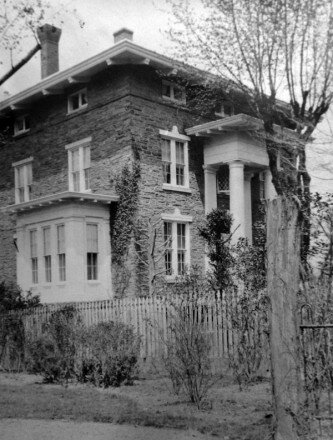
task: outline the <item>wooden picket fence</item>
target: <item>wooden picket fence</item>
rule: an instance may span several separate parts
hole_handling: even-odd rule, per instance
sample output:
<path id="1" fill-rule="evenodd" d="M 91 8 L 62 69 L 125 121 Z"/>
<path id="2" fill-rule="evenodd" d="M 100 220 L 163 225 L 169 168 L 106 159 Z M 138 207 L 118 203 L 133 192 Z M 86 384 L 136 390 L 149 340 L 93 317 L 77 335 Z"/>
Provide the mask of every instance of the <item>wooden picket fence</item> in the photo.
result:
<path id="1" fill-rule="evenodd" d="M 237 334 L 232 330 L 233 313 L 237 313 L 236 300 L 237 292 L 229 292 L 218 298 L 212 295 L 201 298 L 197 301 L 192 302 L 180 296 L 155 297 L 138 297 L 100 301 L 68 303 L 59 303 L 42 305 L 24 312 L 22 316 L 26 333 L 33 337 L 38 337 L 43 331 L 43 326 L 54 312 L 69 306 L 74 307 L 81 317 L 83 323 L 87 326 L 109 321 L 121 322 L 131 326 L 137 334 L 141 336 L 141 348 L 140 355 L 141 361 L 147 365 L 158 362 L 166 352 L 166 345 L 164 341 L 171 337 L 170 326 L 175 316 L 175 311 L 181 307 L 188 307 L 191 319 L 200 324 L 200 328 L 208 338 L 211 348 L 211 358 L 213 369 L 218 370 L 224 364 L 228 354 L 232 353 L 237 344 Z M 20 369 L 11 363 L 8 356 L 2 356 L 0 368 Z"/>
<path id="2" fill-rule="evenodd" d="M 136 297 L 130 298 L 74 303 L 59 303 L 40 306 L 30 311 L 24 318 L 26 330 L 36 335 L 41 333 L 43 324 L 48 320 L 52 313 L 65 307 L 71 305 L 78 311 L 85 325 L 90 326 L 102 322 L 116 321 L 132 326 L 135 332 L 141 336 L 141 359 L 148 360 L 155 358 L 160 358 L 165 351 L 166 347 L 164 341 L 168 338 L 170 325 L 175 313 L 175 309 L 181 306 L 183 299 L 179 297 Z M 231 327 L 231 318 L 225 299 L 203 298 L 196 305 L 192 311 L 194 319 L 201 323 L 204 333 L 208 336 L 211 346 L 211 357 L 215 359 L 221 359 L 232 349 L 234 342 L 234 337 Z"/>

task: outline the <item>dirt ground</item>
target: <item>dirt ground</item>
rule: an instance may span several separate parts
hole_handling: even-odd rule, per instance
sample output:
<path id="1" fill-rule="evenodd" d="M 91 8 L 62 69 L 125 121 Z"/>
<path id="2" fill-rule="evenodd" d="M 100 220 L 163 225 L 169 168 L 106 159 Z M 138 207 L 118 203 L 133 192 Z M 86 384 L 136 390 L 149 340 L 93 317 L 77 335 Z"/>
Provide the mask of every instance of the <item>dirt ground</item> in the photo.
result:
<path id="1" fill-rule="evenodd" d="M 168 440 L 172 439 L 177 440 L 207 440 L 208 436 L 192 431 L 183 431 L 168 429 L 122 425 L 101 423 L 61 421 L 26 419 L 2 419 L 0 422 L 0 436 L 1 440 L 98 440 L 156 440 Z"/>
<path id="2" fill-rule="evenodd" d="M 74 384 L 65 389 L 60 385 L 46 385 L 41 383 L 41 378 L 37 376 L 18 374 L 2 374 L 0 376 L 0 393 L 3 389 L 7 394 L 8 411 L 0 410 L 0 440 L 72 439 L 76 440 L 101 439 L 175 439 L 184 440 L 189 438 L 206 439 L 212 436 L 225 440 L 265 440 L 270 438 L 271 411 L 270 384 L 266 382 L 252 385 L 241 391 L 227 380 L 216 383 L 210 392 L 204 408 L 199 410 L 182 396 L 176 396 L 170 392 L 170 382 L 165 378 L 153 378 L 137 380 L 133 386 L 123 386 L 119 388 L 100 389 Z M 81 399 L 95 399 L 91 406 L 95 413 L 90 416 L 89 410 L 82 414 L 68 413 L 69 406 L 63 406 L 55 412 L 48 412 L 37 406 L 36 400 L 41 398 L 41 392 L 49 400 L 48 405 L 54 398 L 54 406 L 58 405 L 59 392 L 64 400 L 67 394 L 79 393 Z M 99 407 L 98 398 L 112 398 L 116 405 L 126 404 L 118 410 L 117 416 L 113 417 L 109 399 L 106 408 Z M 28 401 L 19 409 L 20 401 Z M 1 406 L 6 404 L 6 400 L 2 400 L 0 395 Z M 108 423 L 89 423 L 96 420 Z M 102 411 L 106 411 L 107 416 L 103 416 Z M 96 417 L 96 411 L 101 417 Z M 15 394 L 17 401 L 13 401 Z M 54 418 L 59 420 L 45 420 Z M 70 402 L 76 402 L 75 398 Z"/>

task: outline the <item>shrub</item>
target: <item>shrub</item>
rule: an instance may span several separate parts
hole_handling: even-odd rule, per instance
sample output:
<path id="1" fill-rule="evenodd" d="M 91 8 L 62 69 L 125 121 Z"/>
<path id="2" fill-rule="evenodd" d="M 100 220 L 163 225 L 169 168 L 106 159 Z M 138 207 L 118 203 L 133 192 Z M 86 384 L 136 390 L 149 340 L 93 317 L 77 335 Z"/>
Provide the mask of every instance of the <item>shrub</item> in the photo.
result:
<path id="1" fill-rule="evenodd" d="M 45 381 L 49 383 L 67 381 L 75 376 L 75 360 L 80 348 L 78 344 L 80 334 L 83 328 L 80 317 L 74 307 L 67 306 L 52 313 L 48 322 L 43 325 L 42 331 L 42 335 L 36 339 L 31 339 L 28 345 L 29 358 L 27 367 L 29 371 L 42 374 Z"/>
<path id="2" fill-rule="evenodd" d="M 211 353 L 211 345 L 205 327 L 205 314 L 207 310 L 204 299 L 208 290 L 208 284 L 197 275 L 191 273 L 175 283 L 172 294 L 167 296 L 169 325 L 167 329 L 167 336 L 162 338 L 166 348 L 166 353 L 163 359 L 166 370 L 172 383 L 173 391 L 177 394 L 184 392 L 191 402 L 195 403 L 200 409 L 209 390 L 214 383 L 214 378 L 211 366 L 210 351 Z"/>
<path id="3" fill-rule="evenodd" d="M 19 370 L 24 366 L 25 350 L 25 342 L 26 338 L 23 318 L 24 314 L 28 313 L 29 309 L 39 304 L 39 297 L 31 295 L 31 292 L 23 293 L 19 287 L 13 283 L 8 283 L 3 280 L 0 284 L 0 363 L 3 368 L 7 368 Z"/>
<path id="4" fill-rule="evenodd" d="M 83 382 L 90 382 L 97 386 L 119 386 L 123 383 L 128 384 L 132 384 L 137 371 L 137 364 L 140 346 L 140 339 L 135 334 L 132 328 L 122 323 L 116 322 L 110 322 L 106 323 L 100 323 L 87 329 L 82 335 L 81 343 L 83 348 L 79 359 L 76 366 L 78 379 Z"/>

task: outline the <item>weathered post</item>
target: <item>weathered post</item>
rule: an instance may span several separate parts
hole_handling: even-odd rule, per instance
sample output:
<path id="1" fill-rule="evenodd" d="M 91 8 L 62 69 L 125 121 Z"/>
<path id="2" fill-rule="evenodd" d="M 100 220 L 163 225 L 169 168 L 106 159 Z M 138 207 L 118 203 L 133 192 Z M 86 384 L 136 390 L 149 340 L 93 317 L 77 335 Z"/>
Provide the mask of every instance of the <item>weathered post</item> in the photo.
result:
<path id="1" fill-rule="evenodd" d="M 293 199 L 277 198 L 267 203 L 267 254 L 268 258 L 267 277 L 267 287 L 271 302 L 271 312 L 270 331 L 273 402 L 275 418 L 275 440 L 297 440 L 299 436 L 298 431 L 300 400 L 300 385 L 299 344 L 298 334 L 299 330 L 297 319 L 297 294 L 299 287 L 300 255 L 300 241 L 299 208 Z"/>

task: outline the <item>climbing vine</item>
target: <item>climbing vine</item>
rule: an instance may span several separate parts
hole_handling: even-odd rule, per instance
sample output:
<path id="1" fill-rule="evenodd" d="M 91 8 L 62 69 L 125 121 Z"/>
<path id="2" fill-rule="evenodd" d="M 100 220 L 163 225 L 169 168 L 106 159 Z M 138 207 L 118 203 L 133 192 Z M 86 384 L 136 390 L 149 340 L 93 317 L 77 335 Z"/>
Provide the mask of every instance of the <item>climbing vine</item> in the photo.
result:
<path id="1" fill-rule="evenodd" d="M 140 165 L 138 161 L 135 161 L 131 166 L 126 164 L 119 175 L 116 177 L 115 188 L 116 192 L 119 197 L 119 200 L 115 209 L 111 208 L 110 217 L 110 224 L 112 248 L 112 259 L 113 263 L 121 264 L 127 254 L 130 243 L 133 230 L 135 214 L 137 208 L 138 202 L 140 171 Z"/>

